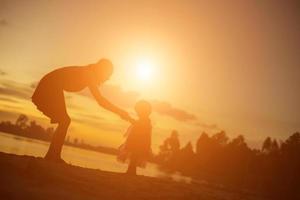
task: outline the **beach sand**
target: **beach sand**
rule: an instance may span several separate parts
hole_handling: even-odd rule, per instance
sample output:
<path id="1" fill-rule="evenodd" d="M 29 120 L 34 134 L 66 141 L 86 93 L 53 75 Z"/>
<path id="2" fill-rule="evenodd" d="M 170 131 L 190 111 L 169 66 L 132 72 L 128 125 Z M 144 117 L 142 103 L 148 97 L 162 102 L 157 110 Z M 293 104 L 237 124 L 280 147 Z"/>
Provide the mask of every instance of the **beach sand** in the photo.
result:
<path id="1" fill-rule="evenodd" d="M 99 170 L 83 168 L 66 164 L 59 164 L 48 162 L 42 159 L 29 156 L 19 156 L 10 154 L 0 153 L 0 176 L 1 180 L 0 191 L 0 199 L 7 200 L 17 199 L 24 200 L 33 200 L 37 199 L 46 200 L 100 200 L 154 200 L 158 199 L 162 200 L 177 199 L 187 200 L 191 199 L 204 200 L 240 200 L 244 199 L 251 200 L 260 200 L 261 198 L 240 193 L 217 188 L 198 183 L 182 183 L 160 178 L 154 178 L 142 176 L 127 176 L 123 174 L 103 171 Z"/>

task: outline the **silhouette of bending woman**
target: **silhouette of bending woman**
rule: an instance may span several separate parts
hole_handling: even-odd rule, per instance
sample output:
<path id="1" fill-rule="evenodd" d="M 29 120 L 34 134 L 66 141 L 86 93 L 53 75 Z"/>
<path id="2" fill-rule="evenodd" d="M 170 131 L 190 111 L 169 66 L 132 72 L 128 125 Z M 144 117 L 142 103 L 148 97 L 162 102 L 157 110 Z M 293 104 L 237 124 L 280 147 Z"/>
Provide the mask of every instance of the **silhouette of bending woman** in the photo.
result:
<path id="1" fill-rule="evenodd" d="M 118 115 L 123 119 L 128 121 L 131 119 L 127 112 L 117 107 L 104 98 L 99 92 L 98 87 L 100 85 L 110 78 L 113 72 L 113 66 L 110 60 L 102 59 L 99 62 L 85 66 L 73 66 L 60 68 L 53 71 L 44 76 L 39 83 L 32 97 L 32 102 L 36 105 L 38 109 L 51 119 L 51 123 L 59 123 L 54 133 L 50 146 L 46 155 L 45 159 L 57 162 L 64 162 L 61 158 L 61 153 L 66 134 L 71 121 L 66 109 L 64 95 L 64 91 L 71 92 L 77 92 L 82 90 L 87 87 L 88 87 L 90 91 L 100 106 Z"/>

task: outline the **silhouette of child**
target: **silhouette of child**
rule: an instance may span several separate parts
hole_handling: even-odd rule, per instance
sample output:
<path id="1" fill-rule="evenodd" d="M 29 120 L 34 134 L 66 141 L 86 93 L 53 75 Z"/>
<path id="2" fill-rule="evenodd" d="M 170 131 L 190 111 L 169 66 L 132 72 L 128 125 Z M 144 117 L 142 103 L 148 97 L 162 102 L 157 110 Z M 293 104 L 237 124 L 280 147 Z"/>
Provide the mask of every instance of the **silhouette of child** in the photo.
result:
<path id="1" fill-rule="evenodd" d="M 125 143 L 120 146 L 119 150 L 119 154 L 117 159 L 121 162 L 125 162 L 129 160 L 128 168 L 126 173 L 132 175 L 136 175 L 136 167 L 145 167 L 147 158 L 148 159 L 151 154 L 151 132 L 152 130 L 151 121 L 149 117 L 152 109 L 150 104 L 146 101 L 142 100 L 137 102 L 135 106 L 135 110 L 138 116 L 138 120 L 134 122 L 128 129 L 125 135 L 127 137 Z"/>
<path id="2" fill-rule="evenodd" d="M 131 119 L 127 112 L 115 106 L 102 96 L 98 88 L 98 86 L 102 84 L 109 79 L 113 72 L 113 66 L 110 60 L 106 59 L 101 59 L 99 62 L 85 66 L 74 66 L 59 68 L 45 75 L 39 83 L 32 97 L 32 101 L 41 112 L 51 119 L 51 123 L 58 123 L 58 126 L 55 131 L 49 148 L 45 158 L 55 162 L 64 162 L 61 158 L 61 152 L 68 128 L 70 124 L 71 120 L 67 112 L 64 97 L 64 91 L 71 92 L 77 92 L 82 90 L 85 88 L 89 88 L 89 90 L 100 106 L 118 115 L 125 120 L 130 121 Z"/>

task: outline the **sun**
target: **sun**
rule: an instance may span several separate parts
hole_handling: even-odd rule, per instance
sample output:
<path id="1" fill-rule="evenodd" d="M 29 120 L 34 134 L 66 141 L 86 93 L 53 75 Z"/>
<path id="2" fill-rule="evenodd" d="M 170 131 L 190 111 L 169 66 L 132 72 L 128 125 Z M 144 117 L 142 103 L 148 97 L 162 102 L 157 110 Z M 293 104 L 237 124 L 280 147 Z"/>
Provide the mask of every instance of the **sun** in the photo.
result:
<path id="1" fill-rule="evenodd" d="M 153 80 L 154 76 L 154 65 L 150 60 L 144 59 L 143 60 L 139 60 L 136 65 L 136 75 L 139 80 L 144 81 L 148 81 Z"/>

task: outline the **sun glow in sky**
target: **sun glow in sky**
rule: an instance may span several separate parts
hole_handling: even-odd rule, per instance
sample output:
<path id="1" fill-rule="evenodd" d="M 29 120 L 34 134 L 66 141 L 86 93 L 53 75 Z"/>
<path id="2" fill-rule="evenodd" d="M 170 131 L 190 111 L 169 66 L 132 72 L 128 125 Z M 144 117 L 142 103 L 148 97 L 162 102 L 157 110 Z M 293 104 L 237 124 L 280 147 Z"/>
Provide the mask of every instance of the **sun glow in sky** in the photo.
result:
<path id="1" fill-rule="evenodd" d="M 146 59 L 142 59 L 138 61 L 136 65 L 136 74 L 137 78 L 141 80 L 142 81 L 154 81 L 154 73 L 155 71 L 153 62 L 150 61 L 152 60 Z"/>

